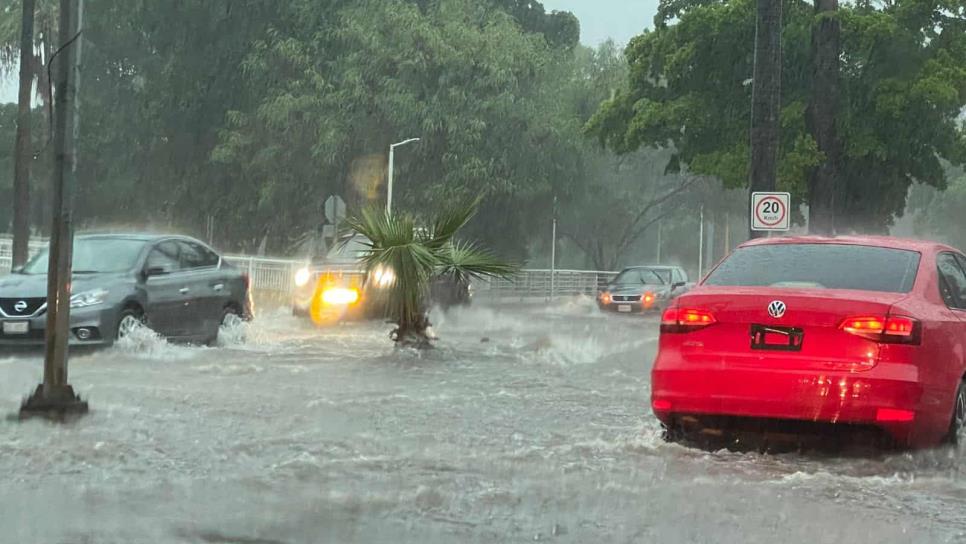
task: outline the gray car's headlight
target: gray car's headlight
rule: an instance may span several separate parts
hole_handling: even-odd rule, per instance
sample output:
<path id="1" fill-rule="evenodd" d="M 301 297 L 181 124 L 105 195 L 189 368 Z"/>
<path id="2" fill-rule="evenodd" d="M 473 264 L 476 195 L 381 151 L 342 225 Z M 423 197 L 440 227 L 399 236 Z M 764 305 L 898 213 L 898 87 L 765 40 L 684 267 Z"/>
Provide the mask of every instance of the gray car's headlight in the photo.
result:
<path id="1" fill-rule="evenodd" d="M 109 293 L 106 289 L 96 289 L 77 294 L 71 296 L 70 303 L 70 308 L 81 308 L 93 306 L 104 303 Z"/>
<path id="2" fill-rule="evenodd" d="M 303 267 L 297 271 L 294 278 L 295 284 L 298 287 L 303 287 L 308 284 L 311 279 L 311 273 L 307 267 Z"/>

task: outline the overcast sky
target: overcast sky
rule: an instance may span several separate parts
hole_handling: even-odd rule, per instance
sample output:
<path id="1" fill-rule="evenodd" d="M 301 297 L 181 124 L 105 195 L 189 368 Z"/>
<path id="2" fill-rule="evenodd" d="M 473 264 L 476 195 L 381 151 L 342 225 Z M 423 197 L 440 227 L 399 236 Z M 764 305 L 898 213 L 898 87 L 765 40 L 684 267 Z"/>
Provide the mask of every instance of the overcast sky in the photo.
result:
<path id="1" fill-rule="evenodd" d="M 582 42 L 593 47 L 610 38 L 622 45 L 645 28 L 650 28 L 660 0 L 542 0 L 546 10 L 572 11 L 580 20 Z M 15 72 L 8 77 L 0 77 L 0 103 L 16 102 L 16 77 Z"/>
<path id="2" fill-rule="evenodd" d="M 596 45 L 610 38 L 623 45 L 632 37 L 653 26 L 653 18 L 657 11 L 659 0 L 541 0 L 547 10 L 569 11 L 574 13 L 580 21 L 581 29 L 581 41 L 588 45 Z"/>

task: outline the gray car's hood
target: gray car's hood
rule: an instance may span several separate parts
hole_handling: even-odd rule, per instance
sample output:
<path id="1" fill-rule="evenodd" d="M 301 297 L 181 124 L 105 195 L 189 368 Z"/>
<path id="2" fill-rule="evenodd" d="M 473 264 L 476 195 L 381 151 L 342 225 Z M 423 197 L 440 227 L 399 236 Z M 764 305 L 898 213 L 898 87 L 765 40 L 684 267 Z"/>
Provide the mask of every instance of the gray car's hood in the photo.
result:
<path id="1" fill-rule="evenodd" d="M 47 274 L 12 274 L 0 278 L 0 298 L 45 298 L 47 294 Z M 92 289 L 105 288 L 115 285 L 124 278 L 125 274 L 111 273 L 109 274 L 77 274 L 73 276 L 72 287 L 72 293 L 78 294 Z"/>

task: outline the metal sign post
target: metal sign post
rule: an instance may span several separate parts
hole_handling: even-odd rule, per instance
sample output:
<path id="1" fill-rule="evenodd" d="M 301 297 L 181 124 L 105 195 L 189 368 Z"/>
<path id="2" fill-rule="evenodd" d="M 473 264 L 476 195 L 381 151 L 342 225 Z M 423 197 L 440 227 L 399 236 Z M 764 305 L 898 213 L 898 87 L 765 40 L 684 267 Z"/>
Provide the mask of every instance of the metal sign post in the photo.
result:
<path id="1" fill-rule="evenodd" d="M 56 62 L 54 149 L 54 166 L 52 180 L 52 202 L 53 220 L 49 250 L 46 345 L 43 382 L 21 406 L 20 416 L 49 415 L 62 417 L 67 414 L 87 413 L 88 405 L 77 396 L 68 382 L 67 366 L 71 292 L 73 228 L 72 217 L 74 169 L 76 138 L 76 94 L 79 27 L 79 17 L 75 12 L 76 0 L 61 0 L 59 25 L 61 49 L 51 61 Z"/>

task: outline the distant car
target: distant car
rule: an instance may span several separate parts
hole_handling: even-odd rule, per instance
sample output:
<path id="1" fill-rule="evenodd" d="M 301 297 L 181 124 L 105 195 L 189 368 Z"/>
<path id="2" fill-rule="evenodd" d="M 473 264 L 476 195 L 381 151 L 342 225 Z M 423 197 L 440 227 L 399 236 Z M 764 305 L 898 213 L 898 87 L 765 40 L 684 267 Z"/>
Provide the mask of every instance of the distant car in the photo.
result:
<path id="1" fill-rule="evenodd" d="M 442 275 L 436 277 L 431 284 L 430 295 L 431 304 L 437 305 L 445 311 L 453 307 L 466 307 L 470 305 L 472 301 L 473 292 L 471 283 L 464 281 L 458 280 L 451 275 Z"/>
<path id="2" fill-rule="evenodd" d="M 673 266 L 637 266 L 624 269 L 598 294 L 598 305 L 602 310 L 624 313 L 642 313 L 653 311 L 658 313 L 668 306 L 672 299 L 686 292 L 689 287 L 687 274 L 682 268 Z"/>
<path id="3" fill-rule="evenodd" d="M 143 324 L 166 337 L 177 341 L 215 343 L 222 325 L 252 317 L 248 278 L 202 242 L 188 237 L 131 234 L 127 235 L 89 235 L 76 237 L 73 246 L 73 271 L 69 335 L 70 345 L 110 345 Z M 45 342 L 48 251 L 44 249 L 20 269 L 0 280 L 0 346 L 39 345 Z"/>
<path id="4" fill-rule="evenodd" d="M 292 301 L 292 315 L 311 318 L 316 324 L 321 325 L 350 320 L 377 318 L 386 315 L 387 291 L 397 280 L 392 269 L 376 269 L 367 274 L 361 261 L 369 249 L 369 240 L 363 236 L 355 234 L 344 239 L 324 256 L 314 256 L 306 266 L 296 271 Z M 440 275 L 431 282 L 428 302 L 445 310 L 451 307 L 470 305 L 472 297 L 472 288 L 469 283 L 457 281 L 450 277 Z"/>
<path id="5" fill-rule="evenodd" d="M 306 265 L 295 272 L 292 300 L 292 313 L 297 316 L 310 318 L 319 325 L 342 321 L 376 316 L 383 310 L 381 293 L 396 280 L 392 271 L 377 270 L 367 275 L 361 262 L 369 247 L 367 238 L 358 234 L 349 236 L 323 255 L 312 255 Z"/>
<path id="6" fill-rule="evenodd" d="M 966 256 L 951 247 L 932 242 L 879 237 L 794 237 L 761 239 L 744 244 L 720 263 L 699 286 L 676 299 L 663 315 L 658 353 L 651 374 L 651 407 L 672 438 L 689 434 L 751 429 L 822 436 L 825 430 L 868 431 L 891 444 L 916 447 L 963 441 L 966 428 Z"/>

